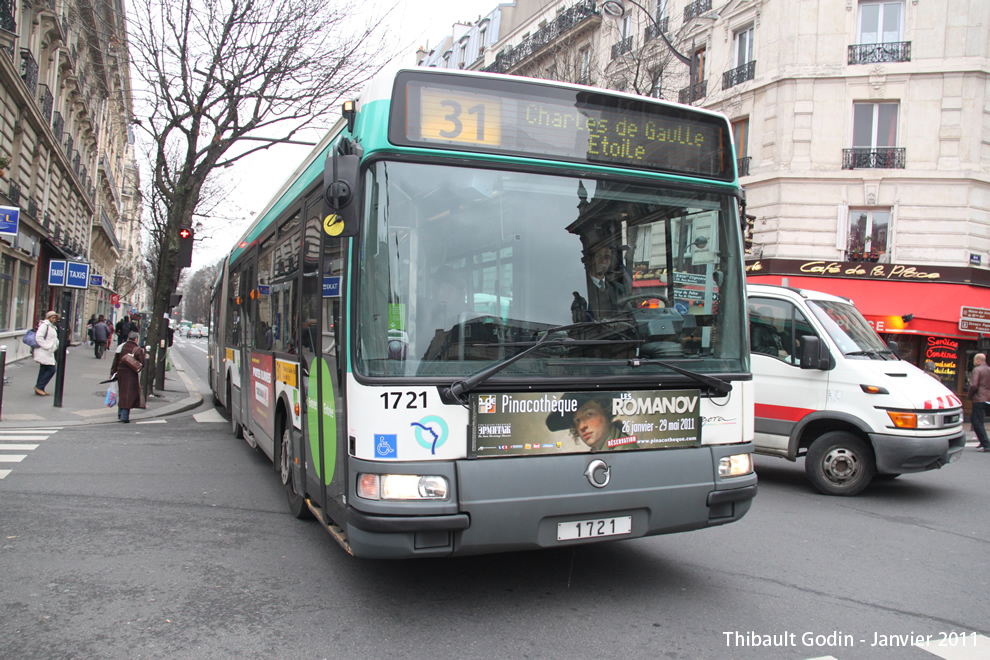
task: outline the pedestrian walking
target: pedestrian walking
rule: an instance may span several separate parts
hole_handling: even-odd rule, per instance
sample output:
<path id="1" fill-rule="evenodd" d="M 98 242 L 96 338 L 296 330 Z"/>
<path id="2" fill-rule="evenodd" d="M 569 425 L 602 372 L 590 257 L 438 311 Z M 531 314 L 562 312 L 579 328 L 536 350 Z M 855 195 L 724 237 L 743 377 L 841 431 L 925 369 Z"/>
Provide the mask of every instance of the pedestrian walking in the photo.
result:
<path id="1" fill-rule="evenodd" d="M 96 314 L 92 314 L 90 318 L 87 323 L 87 333 L 90 345 L 93 345 L 94 341 L 93 334 L 93 325 L 97 322 L 97 318 Z"/>
<path id="2" fill-rule="evenodd" d="M 146 407 L 145 401 L 141 389 L 140 374 L 145 362 L 146 353 L 137 343 L 139 336 L 137 332 L 131 331 L 128 336 L 126 341 L 117 348 L 111 367 L 111 378 L 115 375 L 118 385 L 118 420 L 123 423 L 129 423 L 130 409 L 137 408 L 142 409 Z M 128 365 L 128 356 L 133 357 L 139 366 L 137 370 Z"/>
<path id="3" fill-rule="evenodd" d="M 100 315 L 97 321 L 93 324 L 92 333 L 92 337 L 94 344 L 94 355 L 96 359 L 102 359 L 107 348 L 110 337 L 112 336 L 112 332 L 103 315 Z"/>
<path id="4" fill-rule="evenodd" d="M 54 311 L 48 311 L 45 317 L 39 324 L 36 333 L 37 348 L 33 349 L 33 359 L 39 363 L 39 372 L 34 389 L 36 395 L 43 396 L 50 395 L 44 390 L 56 371 L 56 364 L 55 353 L 59 346 L 58 329 L 55 324 L 60 320 L 60 315 Z"/>
<path id="5" fill-rule="evenodd" d="M 977 451 L 990 452 L 990 444 L 985 426 L 985 418 L 990 407 L 990 367 L 986 363 L 986 354 L 979 353 L 974 356 L 974 368 L 971 374 L 968 395 L 972 403 L 971 418 L 972 430 L 976 435 L 980 445 Z"/>
<path id="6" fill-rule="evenodd" d="M 117 339 L 118 347 L 122 345 L 126 342 L 131 329 L 130 323 L 128 315 L 124 315 L 121 320 L 117 323 L 115 328 Z"/>

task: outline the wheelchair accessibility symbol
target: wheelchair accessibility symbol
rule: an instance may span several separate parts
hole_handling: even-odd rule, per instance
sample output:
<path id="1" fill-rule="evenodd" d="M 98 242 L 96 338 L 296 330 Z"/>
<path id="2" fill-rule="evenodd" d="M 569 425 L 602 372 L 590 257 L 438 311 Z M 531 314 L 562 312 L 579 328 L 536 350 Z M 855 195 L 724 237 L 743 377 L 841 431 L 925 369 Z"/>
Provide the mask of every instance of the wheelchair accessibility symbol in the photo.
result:
<path id="1" fill-rule="evenodd" d="M 446 440 L 448 436 L 448 428 L 446 422 L 440 417 L 431 415 L 411 424 L 415 429 L 415 436 L 418 443 L 423 447 L 431 450 L 431 454 L 435 455 L 437 447 L 441 446 Z"/>

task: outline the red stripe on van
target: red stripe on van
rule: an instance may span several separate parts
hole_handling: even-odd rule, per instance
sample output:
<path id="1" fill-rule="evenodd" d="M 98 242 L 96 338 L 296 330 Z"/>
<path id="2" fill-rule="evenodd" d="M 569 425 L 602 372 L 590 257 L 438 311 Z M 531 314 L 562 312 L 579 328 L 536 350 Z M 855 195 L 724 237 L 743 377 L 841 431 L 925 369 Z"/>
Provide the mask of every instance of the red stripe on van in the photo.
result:
<path id="1" fill-rule="evenodd" d="M 759 418 L 772 419 L 796 422 L 814 411 L 814 409 L 809 409 L 757 403 L 755 406 L 755 417 Z"/>

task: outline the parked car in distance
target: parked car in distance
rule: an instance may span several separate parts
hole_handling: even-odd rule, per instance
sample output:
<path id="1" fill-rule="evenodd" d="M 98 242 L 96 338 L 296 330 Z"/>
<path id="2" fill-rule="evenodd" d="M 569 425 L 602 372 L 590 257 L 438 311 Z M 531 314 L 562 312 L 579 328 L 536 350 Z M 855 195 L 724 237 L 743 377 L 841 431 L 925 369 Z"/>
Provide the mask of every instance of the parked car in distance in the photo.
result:
<path id="1" fill-rule="evenodd" d="M 187 336 L 191 338 L 200 338 L 206 336 L 206 332 L 204 326 L 197 324 L 195 324 L 190 328 Z"/>

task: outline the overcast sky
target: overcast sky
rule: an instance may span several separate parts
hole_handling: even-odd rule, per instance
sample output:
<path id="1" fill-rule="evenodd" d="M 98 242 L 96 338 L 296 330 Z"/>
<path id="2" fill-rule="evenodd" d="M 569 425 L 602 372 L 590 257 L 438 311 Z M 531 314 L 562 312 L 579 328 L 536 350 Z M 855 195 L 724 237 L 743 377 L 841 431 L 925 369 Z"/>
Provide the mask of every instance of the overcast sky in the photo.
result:
<path id="1" fill-rule="evenodd" d="M 259 153 L 223 173 L 226 188 L 232 191 L 224 203 L 213 212 L 214 217 L 204 220 L 205 229 L 199 235 L 194 251 L 192 268 L 187 270 L 187 277 L 198 269 L 215 262 L 227 254 L 255 217 L 309 153 L 313 147 L 280 145 Z M 390 46 L 403 53 L 395 60 L 398 64 L 414 63 L 417 46 L 432 47 L 446 35 L 450 34 L 454 22 L 473 22 L 499 5 L 498 0 L 399 0 L 393 3 L 386 0 L 371 0 L 364 5 L 372 11 L 384 12 L 389 7 L 395 7 L 386 23 L 390 36 Z"/>

